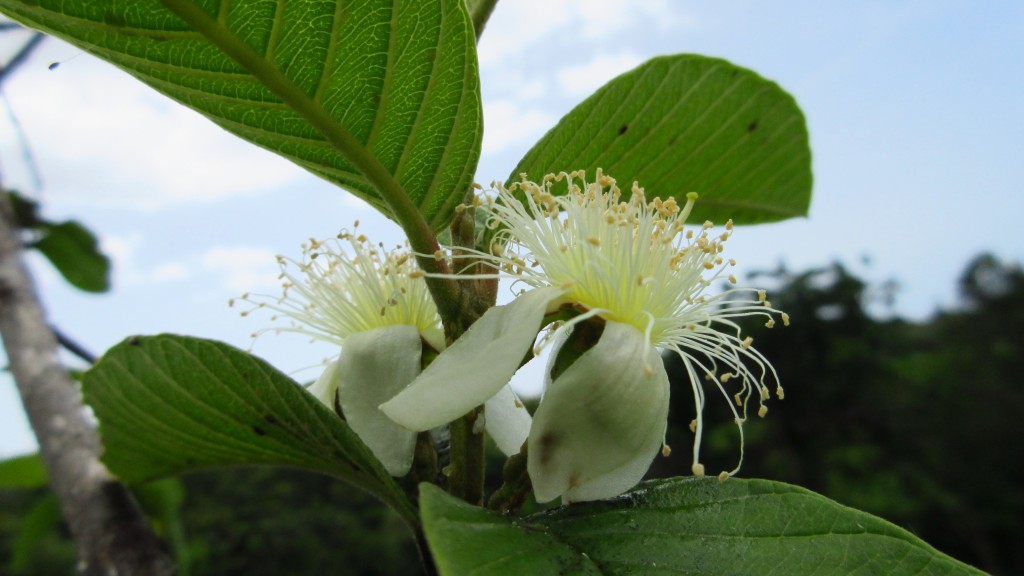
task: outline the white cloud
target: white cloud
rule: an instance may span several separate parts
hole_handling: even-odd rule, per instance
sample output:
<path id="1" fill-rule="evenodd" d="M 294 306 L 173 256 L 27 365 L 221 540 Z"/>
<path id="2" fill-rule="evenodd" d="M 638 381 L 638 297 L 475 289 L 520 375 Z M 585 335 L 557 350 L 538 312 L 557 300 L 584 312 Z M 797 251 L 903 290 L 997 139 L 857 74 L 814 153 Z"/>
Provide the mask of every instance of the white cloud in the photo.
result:
<path id="1" fill-rule="evenodd" d="M 586 97 L 613 78 L 637 66 L 644 60 L 633 53 L 600 54 L 588 62 L 582 65 L 562 68 L 557 74 L 560 85 L 567 94 L 578 97 Z"/>
<path id="2" fill-rule="evenodd" d="M 555 119 L 549 114 L 542 112 L 535 108 L 525 109 L 517 102 L 509 100 L 487 101 L 484 109 L 485 113 L 483 151 L 488 154 L 498 153 L 513 145 L 528 139 L 538 139 L 545 131 L 553 125 Z"/>
<path id="3" fill-rule="evenodd" d="M 242 246 L 218 246 L 209 250 L 200 258 L 204 268 L 219 272 L 222 276 L 222 286 L 230 291 L 239 293 L 280 287 L 278 277 L 280 270 L 277 265 L 274 252 L 266 249 Z"/>
<path id="4" fill-rule="evenodd" d="M 188 279 L 191 275 L 191 270 L 185 265 L 179 262 L 168 262 L 158 266 L 151 272 L 150 277 L 154 282 L 177 281 Z"/>
<path id="5" fill-rule="evenodd" d="M 642 2 L 624 2 L 620 0 L 519 0 L 515 2 L 499 3 L 483 35 L 478 54 L 483 66 L 500 65 L 508 58 L 528 50 L 538 43 L 556 40 L 555 34 L 567 34 L 587 40 L 612 36 L 641 22 L 652 24 L 662 29 L 692 27 L 697 22 L 693 16 L 682 12 L 680 5 L 669 0 L 646 0 Z"/>
<path id="6" fill-rule="evenodd" d="M 160 95 L 123 72 L 86 54 L 69 60 L 51 72 L 45 64 L 66 56 L 73 48 L 49 39 L 35 56 L 5 88 L 6 93 L 23 126 L 43 174 L 43 184 L 47 193 L 66 202 L 76 201 L 142 208 L 156 208 L 180 202 L 212 200 L 275 188 L 302 176 L 301 170 L 289 162 L 233 136 L 196 113 Z"/>

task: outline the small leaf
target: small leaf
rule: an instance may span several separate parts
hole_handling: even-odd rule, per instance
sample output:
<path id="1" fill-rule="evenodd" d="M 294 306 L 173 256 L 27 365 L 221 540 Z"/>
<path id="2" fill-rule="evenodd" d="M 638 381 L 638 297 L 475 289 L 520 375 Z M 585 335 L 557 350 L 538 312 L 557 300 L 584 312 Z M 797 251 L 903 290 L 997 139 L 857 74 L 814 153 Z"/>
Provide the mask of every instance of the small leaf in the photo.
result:
<path id="1" fill-rule="evenodd" d="M 442 575 L 567 574 L 638 575 L 661 573 L 735 575 L 770 574 L 828 574 L 945 575 L 982 573 L 942 554 L 911 534 L 882 519 L 848 508 L 802 488 L 764 480 L 727 480 L 687 478 L 646 482 L 630 493 L 611 500 L 573 505 L 517 519 L 465 504 L 430 485 L 421 485 L 421 509 L 425 533 Z"/>
<path id="2" fill-rule="evenodd" d="M 348 481 L 372 493 L 394 507 L 408 521 L 416 523 L 415 513 L 401 490 L 347 425 L 299 385 L 260 359 L 220 342 L 170 335 L 133 337 L 112 348 L 84 375 L 84 397 L 96 413 L 105 450 L 102 460 L 114 474 L 130 484 L 216 466 L 257 464 L 288 466 L 326 473 Z"/>
<path id="3" fill-rule="evenodd" d="M 84 291 L 93 292 L 106 292 L 109 288 L 110 263 L 108 258 L 100 252 L 96 238 L 88 229 L 73 220 L 57 224 L 47 224 L 41 227 L 42 237 L 32 245 L 46 257 L 70 284 Z"/>
<path id="4" fill-rule="evenodd" d="M 524 173 L 537 182 L 546 174 L 585 168 L 592 179 L 596 167 L 617 179 L 626 193 L 634 180 L 644 187 L 648 197 L 675 197 L 682 204 L 687 193 L 695 190 L 700 196 L 691 219 L 723 222 L 731 217 L 738 225 L 774 221 L 807 214 L 811 193 L 811 156 L 804 117 L 792 97 L 772 82 L 723 60 L 694 55 L 676 55 L 655 58 L 609 82 L 568 114 L 529 151 L 509 177 L 510 183 Z"/>
<path id="5" fill-rule="evenodd" d="M 195 0 L 140 0 L 125 2 L 0 0 L 0 11 L 22 23 L 58 37 L 116 65 L 170 97 L 202 113 L 228 131 L 284 157 L 363 198 L 385 214 L 396 216 L 379 190 L 383 179 L 394 185 L 435 231 L 445 227 L 472 181 L 482 137 L 482 117 L 474 31 L 462 0 L 348 2 L 341 0 L 273 0 L 257 2 L 215 2 Z"/>
<path id="6" fill-rule="evenodd" d="M 32 229 L 48 223 L 40 218 L 39 213 L 39 206 L 38 202 L 24 197 L 18 193 L 9 189 L 6 193 L 11 204 L 17 226 L 21 228 Z"/>
<path id="7" fill-rule="evenodd" d="M 29 489 L 42 487 L 48 485 L 49 479 L 45 467 L 39 454 L 29 454 L 15 457 L 0 461 L 0 489 L 9 489 L 14 488 Z"/>

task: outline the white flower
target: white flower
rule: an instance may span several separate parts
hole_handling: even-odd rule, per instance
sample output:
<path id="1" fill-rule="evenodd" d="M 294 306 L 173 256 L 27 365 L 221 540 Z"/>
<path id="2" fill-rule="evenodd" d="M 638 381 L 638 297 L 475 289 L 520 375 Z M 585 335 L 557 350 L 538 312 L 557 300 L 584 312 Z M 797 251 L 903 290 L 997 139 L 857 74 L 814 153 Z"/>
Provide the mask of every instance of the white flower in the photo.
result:
<path id="1" fill-rule="evenodd" d="M 697 196 L 691 193 L 681 210 L 674 199 L 646 201 L 643 190 L 634 183 L 630 200 L 624 202 L 614 180 L 598 171 L 594 182 L 586 183 L 582 172 L 547 176 L 540 184 L 524 181 L 499 189 L 497 201 L 491 204 L 495 225 L 501 226 L 493 249 L 498 255 L 478 254 L 506 275 L 535 288 L 508 305 L 490 310 L 407 389 L 382 407 L 393 419 L 413 428 L 426 429 L 433 423 L 410 414 L 410 405 L 433 393 L 463 400 L 447 411 L 463 414 L 509 377 L 533 342 L 545 314 L 559 308 L 576 314 L 553 332 L 563 335 L 584 322 L 604 324 L 599 340 L 549 384 L 535 416 L 529 439 L 528 469 L 538 502 L 561 496 L 565 502 L 612 497 L 632 487 L 641 479 L 658 451 L 669 451 L 663 443 L 669 399 L 668 380 L 657 350 L 669 350 L 679 355 L 690 377 L 695 403 L 693 473 L 704 474 L 699 455 L 707 380 L 727 399 L 740 432 L 742 461 L 742 426 L 751 394 L 757 394 L 761 417 L 769 394 L 765 381 L 779 382 L 773 368 L 740 332 L 736 317 L 765 315 L 769 327 L 774 325 L 773 313 L 789 318 L 771 307 L 762 291 L 738 288 L 712 296 L 707 289 L 718 279 L 737 280 L 728 271 L 735 263 L 720 256 L 725 242 L 732 234 L 731 220 L 722 233 L 714 233 L 711 222 L 687 230 L 683 225 Z M 457 379 L 459 373 L 476 375 L 496 371 L 486 379 Z M 568 185 L 567 193 L 556 197 L 551 190 Z M 737 473 L 740 465 L 720 477 Z"/>
<path id="2" fill-rule="evenodd" d="M 403 476 L 411 467 L 417 432 L 399 425 L 379 410 L 380 404 L 395 396 L 420 374 L 424 345 L 443 351 L 445 342 L 437 310 L 415 261 L 406 249 L 384 250 L 383 245 L 373 246 L 363 235 L 345 232 L 328 241 L 311 240 L 304 247 L 301 262 L 278 256 L 283 289 L 281 297 L 246 295 L 242 298 L 260 308 L 267 308 L 279 313 L 272 319 L 288 318 L 291 324 L 262 330 L 296 332 L 342 346 L 339 355 L 308 390 L 330 409 L 341 412 L 350 426 L 392 475 Z M 491 424 L 487 428 L 502 449 L 514 444 L 507 452 L 516 453 L 529 428 L 529 415 L 510 391 L 494 395 Z"/>

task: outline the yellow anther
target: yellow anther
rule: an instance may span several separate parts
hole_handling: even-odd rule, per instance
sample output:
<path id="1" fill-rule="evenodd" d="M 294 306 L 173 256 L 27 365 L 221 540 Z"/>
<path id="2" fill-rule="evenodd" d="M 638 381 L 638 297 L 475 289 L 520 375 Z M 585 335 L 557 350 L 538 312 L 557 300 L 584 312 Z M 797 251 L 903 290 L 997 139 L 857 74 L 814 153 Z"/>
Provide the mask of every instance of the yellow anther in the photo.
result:
<path id="1" fill-rule="evenodd" d="M 789 326 L 790 322 L 790 318 L 788 314 L 786 313 L 781 313 L 781 316 L 784 326 Z"/>
<path id="2" fill-rule="evenodd" d="M 697 425 L 697 422 L 694 418 L 689 424 L 689 428 L 692 434 L 696 432 Z"/>
<path id="3" fill-rule="evenodd" d="M 741 343 L 741 347 L 744 348 L 748 348 L 752 345 L 753 341 L 753 337 L 747 336 Z"/>
<path id="4" fill-rule="evenodd" d="M 728 472 L 724 471 L 718 475 L 718 478 L 720 482 L 724 482 L 730 478 L 730 476 Z"/>
<path id="5" fill-rule="evenodd" d="M 669 445 L 665 444 L 664 444 L 662 448 L 661 453 L 663 457 L 669 457 L 672 451 L 671 447 Z"/>
<path id="6" fill-rule="evenodd" d="M 758 416 L 762 418 L 767 414 L 768 410 L 767 406 L 763 405 L 761 405 L 758 412 Z"/>
<path id="7" fill-rule="evenodd" d="M 699 463 L 694 463 L 692 466 L 692 471 L 695 476 L 702 477 L 705 475 L 705 469 L 703 465 Z"/>

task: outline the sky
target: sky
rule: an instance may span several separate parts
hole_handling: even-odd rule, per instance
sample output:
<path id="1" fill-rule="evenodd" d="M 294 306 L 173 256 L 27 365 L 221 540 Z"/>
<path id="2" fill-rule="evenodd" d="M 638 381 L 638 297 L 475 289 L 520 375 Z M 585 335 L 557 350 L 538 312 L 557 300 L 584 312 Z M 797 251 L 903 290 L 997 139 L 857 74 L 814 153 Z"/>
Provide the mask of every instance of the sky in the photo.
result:
<path id="1" fill-rule="evenodd" d="M 724 58 L 775 81 L 794 96 L 807 117 L 813 154 L 814 194 L 809 216 L 782 223 L 739 228 L 728 249 L 744 273 L 784 265 L 795 271 L 839 261 L 870 281 L 896 280 L 900 287 L 894 308 L 877 311 L 919 320 L 956 304 L 955 281 L 971 257 L 987 250 L 1008 261 L 1024 261 L 1024 238 L 1016 221 L 1023 210 L 1024 142 L 1024 3 L 1011 1 L 901 0 L 826 3 L 807 1 L 728 1 L 506 0 L 498 4 L 479 46 L 486 131 L 476 181 L 504 180 L 530 146 L 574 106 L 607 81 L 659 54 L 695 53 Z M 50 219 L 77 218 L 95 232 L 114 262 L 113 289 L 105 295 L 85 295 L 67 286 L 44 260 L 29 254 L 30 265 L 51 321 L 97 354 L 133 334 L 177 333 L 222 340 L 264 357 L 299 380 L 312 380 L 323 358 L 338 352 L 294 335 L 265 335 L 253 342 L 251 333 L 271 323 L 257 314 L 241 319 L 226 301 L 245 292 L 277 293 L 275 254 L 299 257 L 299 245 L 310 237 L 329 237 L 360 219 L 360 231 L 389 245 L 402 241 L 398 228 L 359 200 L 270 153 L 243 142 L 111 66 L 59 41 L 49 39 L 5 85 L 0 111 L 0 174 L 3 184 L 41 201 Z M 0 458 L 36 449 L 9 376 L 0 377 Z M 516 379 L 520 390 L 537 391 L 537 369 Z M 33 177 L 23 147 L 30 149 L 39 178 Z"/>

